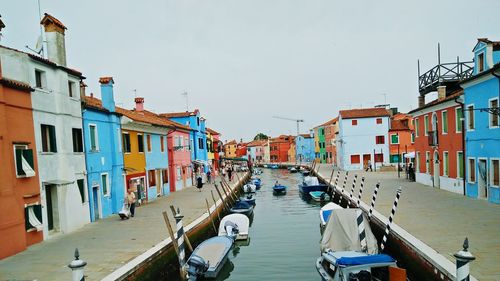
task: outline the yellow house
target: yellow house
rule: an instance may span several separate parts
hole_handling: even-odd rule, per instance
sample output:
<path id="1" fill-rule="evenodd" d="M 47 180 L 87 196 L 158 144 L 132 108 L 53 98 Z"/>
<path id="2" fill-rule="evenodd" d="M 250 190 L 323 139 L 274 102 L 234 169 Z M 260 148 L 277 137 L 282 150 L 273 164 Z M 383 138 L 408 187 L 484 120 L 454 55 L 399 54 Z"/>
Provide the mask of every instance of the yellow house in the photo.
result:
<path id="1" fill-rule="evenodd" d="M 237 142 L 235 140 L 231 140 L 233 141 L 228 142 L 224 145 L 224 149 L 225 157 L 232 158 L 236 157 Z"/>
<path id="2" fill-rule="evenodd" d="M 208 162 L 212 164 L 213 165 L 215 157 L 214 148 L 214 142 L 212 133 L 207 128 L 206 132 L 207 140 L 207 156 Z"/>
<path id="3" fill-rule="evenodd" d="M 295 163 L 296 161 L 296 146 L 295 142 L 292 142 L 290 147 L 288 151 L 288 162 Z"/>
<path id="4" fill-rule="evenodd" d="M 127 189 L 137 190 L 138 194 L 145 197 L 146 187 L 146 162 L 144 150 L 144 133 L 128 129 L 122 128 L 122 146 L 124 157 L 124 163 L 126 178 L 126 183 Z"/>
<path id="5" fill-rule="evenodd" d="M 319 133 L 318 131 L 319 127 L 315 127 L 314 130 L 314 147 L 315 157 L 316 161 L 319 161 L 320 150 L 319 143 Z"/>

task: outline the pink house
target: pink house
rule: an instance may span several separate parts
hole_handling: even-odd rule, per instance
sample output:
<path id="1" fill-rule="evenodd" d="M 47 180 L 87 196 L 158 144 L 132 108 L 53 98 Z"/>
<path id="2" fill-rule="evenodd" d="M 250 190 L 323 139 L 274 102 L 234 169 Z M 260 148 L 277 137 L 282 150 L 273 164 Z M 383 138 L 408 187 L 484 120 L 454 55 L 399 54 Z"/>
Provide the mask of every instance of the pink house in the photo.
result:
<path id="1" fill-rule="evenodd" d="M 175 123 L 175 129 L 170 131 L 169 132 L 167 137 L 168 145 L 169 171 L 170 177 L 170 191 L 173 192 L 192 185 L 192 180 L 190 142 L 189 137 L 190 131 L 190 127 L 174 122 L 171 123 Z"/>

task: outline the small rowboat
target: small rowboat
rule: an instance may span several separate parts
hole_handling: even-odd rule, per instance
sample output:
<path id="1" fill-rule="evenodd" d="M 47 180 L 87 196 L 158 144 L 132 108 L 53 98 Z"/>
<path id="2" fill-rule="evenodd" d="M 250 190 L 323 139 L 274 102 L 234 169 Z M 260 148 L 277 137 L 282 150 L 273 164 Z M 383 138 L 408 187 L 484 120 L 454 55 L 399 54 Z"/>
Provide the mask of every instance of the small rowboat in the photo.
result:
<path id="1" fill-rule="evenodd" d="M 242 214 L 247 216 L 251 216 L 253 213 L 254 206 L 253 206 L 246 202 L 240 201 L 239 201 L 230 209 L 230 213 L 237 214 Z"/>
<path id="2" fill-rule="evenodd" d="M 228 254 L 234 242 L 235 237 L 227 236 L 216 236 L 206 240 L 197 246 L 186 263 L 188 280 L 193 281 L 197 280 L 199 277 L 210 278 L 215 278 L 222 268 L 227 260 Z"/>
<path id="3" fill-rule="evenodd" d="M 292 173 L 297 173 L 298 171 L 295 167 L 291 167 L 293 168 L 290 168 L 289 172 Z"/>
<path id="4" fill-rule="evenodd" d="M 257 190 L 259 190 L 261 186 L 261 184 L 262 184 L 260 179 L 259 178 L 256 178 L 252 179 L 252 184 L 254 184 L 255 185 Z"/>
<path id="5" fill-rule="evenodd" d="M 250 194 L 247 195 L 243 197 L 239 198 L 240 201 L 245 202 L 253 206 L 255 206 L 256 198 L 255 198 Z"/>
<path id="6" fill-rule="evenodd" d="M 330 200 L 330 196 L 325 192 L 319 191 L 310 191 L 309 194 L 313 200 L 319 202 L 324 201 L 328 201 Z"/>
<path id="7" fill-rule="evenodd" d="M 273 188 L 273 192 L 276 194 L 285 194 L 286 192 L 287 187 L 283 185 L 274 185 Z"/>
<path id="8" fill-rule="evenodd" d="M 256 185 L 250 183 L 243 185 L 243 191 L 246 193 L 252 193 L 256 192 L 257 187 L 256 186 Z"/>

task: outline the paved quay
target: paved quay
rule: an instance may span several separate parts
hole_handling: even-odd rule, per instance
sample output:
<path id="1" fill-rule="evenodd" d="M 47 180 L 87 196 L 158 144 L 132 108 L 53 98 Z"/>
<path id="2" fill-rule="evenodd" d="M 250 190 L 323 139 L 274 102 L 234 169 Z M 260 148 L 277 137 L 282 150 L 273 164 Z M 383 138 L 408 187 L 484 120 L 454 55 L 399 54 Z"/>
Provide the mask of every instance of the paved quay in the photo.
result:
<path id="1" fill-rule="evenodd" d="M 388 217 L 392 207 L 397 188 L 402 186 L 402 193 L 394 219 L 395 223 L 434 249 L 446 258 L 455 263 L 454 253 L 460 250 L 465 237 L 469 238 L 470 246 L 469 250 L 477 259 L 470 264 L 471 274 L 479 280 L 484 281 L 500 280 L 500 206 L 486 201 L 469 198 L 462 195 L 453 193 L 406 180 L 403 172 L 400 180 L 395 172 L 371 172 L 357 171 L 350 172 L 346 190 L 349 194 L 351 189 L 353 175 L 358 174 L 358 183 L 355 192 L 356 198 L 359 190 L 360 177 L 365 176 L 365 182 L 362 199 L 365 203 L 370 204 L 373 191 L 377 181 L 381 182 L 375 206 L 376 210 Z M 324 164 L 319 166 L 319 175 L 329 180 L 333 166 Z M 342 182 L 344 173 L 341 171 L 340 187 Z"/>
<path id="2" fill-rule="evenodd" d="M 77 231 L 68 234 L 60 235 L 30 247 L 25 251 L 0 261 L 0 280 L 18 281 L 33 280 L 47 281 L 71 279 L 71 270 L 66 266 L 72 261 L 75 248 L 79 249 L 81 259 L 87 262 L 85 269 L 86 280 L 100 280 L 126 263 L 168 237 L 168 232 L 161 212 L 166 210 L 171 218 L 169 206 L 173 205 L 180 208 L 184 217 L 183 221 L 185 226 L 190 223 L 206 212 L 205 198 L 209 199 L 209 203 L 213 205 L 211 189 L 218 200 L 216 189 L 210 184 L 205 184 L 200 193 L 196 187 L 189 187 L 153 201 L 136 209 L 135 217 L 128 220 L 122 220 L 116 215 L 89 224 Z M 236 183 L 237 178 L 235 174 L 232 186 Z M 238 173 L 241 179 L 245 173 Z M 217 178 L 216 182 L 221 181 Z"/>

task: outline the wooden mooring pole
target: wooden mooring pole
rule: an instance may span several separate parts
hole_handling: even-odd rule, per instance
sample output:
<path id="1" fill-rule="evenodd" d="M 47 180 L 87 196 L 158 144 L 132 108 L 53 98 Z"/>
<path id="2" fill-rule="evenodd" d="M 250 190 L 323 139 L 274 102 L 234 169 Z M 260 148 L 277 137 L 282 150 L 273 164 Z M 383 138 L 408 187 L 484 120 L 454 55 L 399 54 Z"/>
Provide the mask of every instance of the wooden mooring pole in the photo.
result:
<path id="1" fill-rule="evenodd" d="M 214 206 L 217 206 L 217 202 L 214 195 L 213 190 L 211 190 L 211 195 L 214 202 Z M 220 223 L 221 219 L 218 211 L 217 214 L 217 215 L 219 223 Z"/>
<path id="2" fill-rule="evenodd" d="M 225 210 L 228 211 L 229 211 L 229 208 L 224 200 L 224 199 L 221 192 L 220 191 L 217 185 L 215 183 L 214 186 L 215 187 L 218 194 L 221 200 Z"/>
<path id="3" fill-rule="evenodd" d="M 212 225 L 215 233 L 217 233 L 217 230 L 213 220 L 212 217 L 210 209 L 210 206 L 207 199 L 206 198 L 207 211 L 209 216 L 208 218 Z"/>

